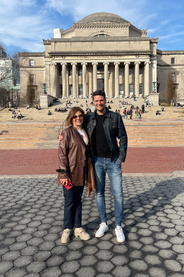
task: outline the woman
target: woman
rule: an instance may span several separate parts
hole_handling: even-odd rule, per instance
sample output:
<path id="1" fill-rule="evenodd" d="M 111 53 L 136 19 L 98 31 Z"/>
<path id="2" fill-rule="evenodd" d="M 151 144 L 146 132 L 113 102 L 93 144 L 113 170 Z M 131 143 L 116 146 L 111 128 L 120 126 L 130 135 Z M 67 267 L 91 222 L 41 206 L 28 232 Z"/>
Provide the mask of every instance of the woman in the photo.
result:
<path id="1" fill-rule="evenodd" d="M 66 125 L 69 127 L 62 131 L 60 137 L 59 150 L 58 148 L 59 163 L 58 178 L 57 180 L 58 184 L 63 185 L 64 197 L 65 197 L 64 214 L 64 230 L 61 239 L 61 243 L 67 243 L 70 239 L 71 230 L 74 228 L 74 235 L 82 240 L 89 240 L 90 236 L 81 226 L 81 214 L 82 206 L 81 199 L 85 182 L 86 184 L 88 179 L 88 196 L 94 189 L 94 180 L 93 173 L 89 172 L 89 169 L 92 170 L 92 166 L 90 166 L 90 158 L 88 158 L 89 140 L 87 135 L 84 129 L 85 119 L 85 115 L 83 110 L 79 107 L 73 107 L 70 111 L 67 117 L 66 121 Z M 65 186 L 69 184 L 69 180 L 72 183 L 73 187 L 68 190 Z M 92 180 L 89 180 L 90 176 Z"/>

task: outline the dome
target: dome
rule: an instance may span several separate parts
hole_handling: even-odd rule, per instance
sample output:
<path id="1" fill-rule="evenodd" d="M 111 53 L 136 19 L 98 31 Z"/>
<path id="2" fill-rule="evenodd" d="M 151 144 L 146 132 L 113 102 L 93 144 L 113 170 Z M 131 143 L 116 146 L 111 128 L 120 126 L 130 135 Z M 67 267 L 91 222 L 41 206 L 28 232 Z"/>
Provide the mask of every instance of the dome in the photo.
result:
<path id="1" fill-rule="evenodd" d="M 101 12 L 97 12 L 99 13 L 94 13 L 85 17 L 76 23 L 82 24 L 90 22 L 110 22 L 123 23 L 127 23 L 129 22 L 125 20 L 121 17 L 117 15 L 111 13 Z"/>

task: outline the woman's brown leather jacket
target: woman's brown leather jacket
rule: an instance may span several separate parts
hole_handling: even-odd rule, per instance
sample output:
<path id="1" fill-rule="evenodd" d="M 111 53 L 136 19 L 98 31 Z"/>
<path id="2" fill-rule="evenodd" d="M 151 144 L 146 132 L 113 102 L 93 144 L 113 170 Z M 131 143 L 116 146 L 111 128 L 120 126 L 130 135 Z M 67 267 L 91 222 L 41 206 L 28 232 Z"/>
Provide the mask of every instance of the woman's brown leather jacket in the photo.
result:
<path id="1" fill-rule="evenodd" d="M 76 130 L 72 127 L 68 127 L 61 132 L 61 136 L 63 137 L 59 144 L 58 152 L 59 164 L 59 169 L 63 169 L 67 172 L 63 174 L 62 173 L 58 173 L 57 183 L 61 185 L 60 179 L 70 179 L 73 185 L 76 186 L 83 186 L 84 184 L 84 177 L 83 172 L 84 168 L 84 163 L 85 159 L 86 161 L 89 166 L 89 168 L 86 165 L 86 169 L 90 169 L 90 173 L 89 170 L 88 170 L 88 174 L 85 174 L 85 182 L 87 179 L 88 183 L 87 187 L 88 187 L 90 182 L 90 188 L 88 188 L 88 195 L 89 193 L 90 195 L 89 190 L 93 191 L 95 186 L 94 184 L 94 180 L 93 171 L 91 175 L 91 171 L 92 169 L 91 162 L 91 158 L 88 158 L 86 147 L 89 149 L 89 145 L 86 146 L 77 130 Z"/>

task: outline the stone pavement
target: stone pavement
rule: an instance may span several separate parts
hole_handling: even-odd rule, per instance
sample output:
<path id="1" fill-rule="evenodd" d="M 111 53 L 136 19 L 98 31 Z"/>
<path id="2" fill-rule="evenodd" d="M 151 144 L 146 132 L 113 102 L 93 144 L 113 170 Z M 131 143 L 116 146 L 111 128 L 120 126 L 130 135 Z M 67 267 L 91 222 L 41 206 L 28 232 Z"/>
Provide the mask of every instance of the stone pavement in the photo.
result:
<path id="1" fill-rule="evenodd" d="M 129 176 L 125 174 L 123 183 L 124 195 L 124 216 L 123 225 L 126 237 L 126 244 L 118 244 L 114 235 L 114 205 L 108 178 L 106 189 L 106 205 L 110 229 L 101 240 L 94 237 L 94 233 L 99 223 L 99 219 L 94 194 L 87 198 L 86 188 L 83 197 L 83 224 L 85 228 L 91 235 L 91 240 L 85 242 L 72 236 L 71 242 L 66 245 L 61 245 L 60 238 L 62 233 L 63 211 L 64 200 L 62 187 L 57 185 L 55 175 L 31 176 L 17 176 L 7 177 L 1 176 L 0 183 L 0 277 L 23 277 L 55 277 L 59 276 L 66 277 L 88 277 L 92 276 L 103 277 L 117 276 L 130 277 L 180 277 L 184 276 L 184 184 L 183 173 L 179 172 L 178 177 L 172 174 L 149 176 L 144 175 L 140 176 L 133 174 Z"/>

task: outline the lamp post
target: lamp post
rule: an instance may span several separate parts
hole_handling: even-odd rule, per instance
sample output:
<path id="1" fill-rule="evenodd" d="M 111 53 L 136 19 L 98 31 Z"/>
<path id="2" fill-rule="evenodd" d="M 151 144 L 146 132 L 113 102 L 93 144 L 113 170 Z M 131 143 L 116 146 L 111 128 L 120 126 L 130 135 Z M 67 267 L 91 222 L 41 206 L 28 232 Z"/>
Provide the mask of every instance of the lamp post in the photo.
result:
<path id="1" fill-rule="evenodd" d="M 45 82 L 41 83 L 43 84 L 43 94 L 47 94 L 46 91 L 46 83 Z"/>
<path id="2" fill-rule="evenodd" d="M 152 84 L 153 85 L 152 90 L 154 93 L 156 90 L 156 81 L 153 81 Z"/>
<path id="3" fill-rule="evenodd" d="M 13 106 L 13 87 L 11 90 L 11 96 L 12 108 Z"/>

